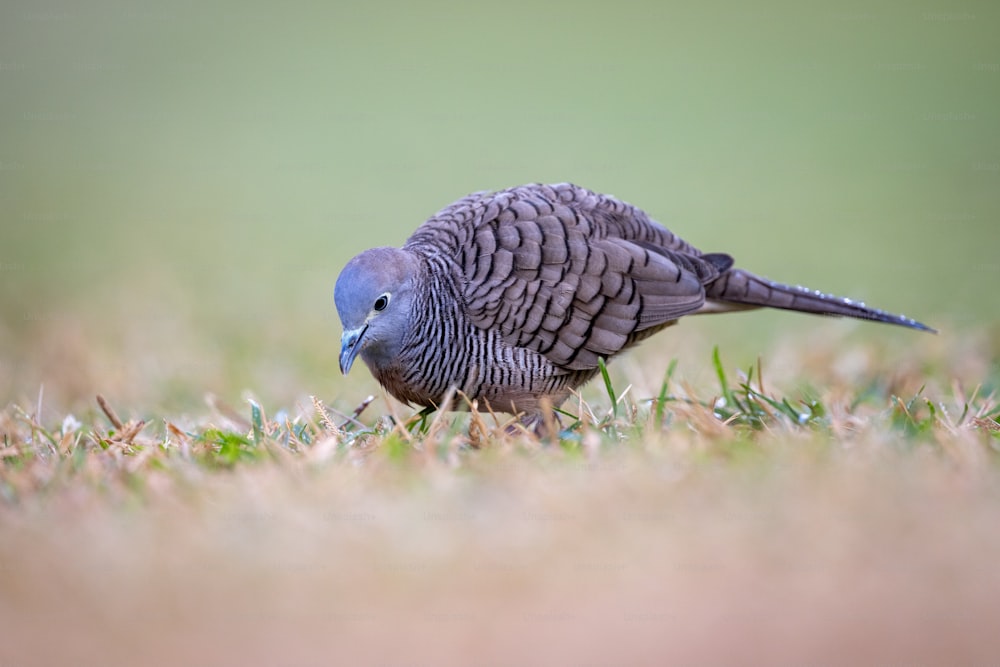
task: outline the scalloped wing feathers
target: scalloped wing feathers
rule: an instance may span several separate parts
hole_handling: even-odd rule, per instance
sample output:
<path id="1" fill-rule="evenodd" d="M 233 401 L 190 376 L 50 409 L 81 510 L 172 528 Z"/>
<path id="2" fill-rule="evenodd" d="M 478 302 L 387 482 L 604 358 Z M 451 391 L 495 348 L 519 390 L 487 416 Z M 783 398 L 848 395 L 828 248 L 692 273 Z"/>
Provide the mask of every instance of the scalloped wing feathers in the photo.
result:
<path id="1" fill-rule="evenodd" d="M 570 185 L 527 185 L 497 193 L 470 195 L 441 211 L 418 229 L 404 247 L 433 253 L 444 252 L 450 256 L 469 319 L 482 329 L 498 329 L 508 344 L 535 350 L 560 367 L 570 370 L 593 369 L 600 357 L 611 357 L 646 332 L 663 327 L 681 317 L 698 311 L 705 303 L 705 286 L 733 264 L 727 255 L 704 255 L 629 204 Z"/>

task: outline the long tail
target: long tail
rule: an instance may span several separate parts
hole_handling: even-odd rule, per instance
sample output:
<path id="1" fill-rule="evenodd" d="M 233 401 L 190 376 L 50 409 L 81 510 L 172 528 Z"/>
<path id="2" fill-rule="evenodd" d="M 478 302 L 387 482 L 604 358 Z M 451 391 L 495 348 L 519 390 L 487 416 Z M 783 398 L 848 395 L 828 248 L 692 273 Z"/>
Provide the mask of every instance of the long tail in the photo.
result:
<path id="1" fill-rule="evenodd" d="M 911 318 L 868 307 L 863 303 L 826 294 L 798 286 L 792 286 L 774 282 L 740 269 L 729 269 L 706 287 L 706 297 L 709 301 L 724 302 L 723 307 L 727 304 L 736 304 L 752 307 L 767 307 L 833 316 L 841 316 L 881 322 L 936 333 L 933 329 Z"/>

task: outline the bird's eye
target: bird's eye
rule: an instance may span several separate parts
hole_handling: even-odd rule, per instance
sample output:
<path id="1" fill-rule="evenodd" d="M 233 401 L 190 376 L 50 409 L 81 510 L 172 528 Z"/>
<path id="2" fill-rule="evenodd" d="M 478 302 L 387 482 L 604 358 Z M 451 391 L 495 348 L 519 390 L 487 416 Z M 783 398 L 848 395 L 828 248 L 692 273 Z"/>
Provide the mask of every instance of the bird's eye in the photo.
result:
<path id="1" fill-rule="evenodd" d="M 379 296 L 376 300 L 374 304 L 374 311 L 380 311 L 384 310 L 387 306 L 389 302 L 389 294 L 384 294 Z"/>

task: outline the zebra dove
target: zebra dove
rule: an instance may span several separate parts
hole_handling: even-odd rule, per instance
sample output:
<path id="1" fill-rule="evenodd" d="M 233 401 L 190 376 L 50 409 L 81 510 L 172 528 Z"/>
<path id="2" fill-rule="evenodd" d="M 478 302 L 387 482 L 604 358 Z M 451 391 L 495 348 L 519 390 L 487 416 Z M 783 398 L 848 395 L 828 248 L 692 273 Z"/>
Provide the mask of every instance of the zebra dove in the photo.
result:
<path id="1" fill-rule="evenodd" d="M 933 332 L 915 320 L 800 287 L 783 285 L 733 267 L 733 259 L 725 253 L 702 253 L 630 204 L 569 184 L 548 185 L 532 184 L 493 193 L 474 193 L 448 206 L 419 226 L 402 248 L 381 247 L 365 251 L 348 262 L 335 283 L 335 304 L 344 328 L 339 367 L 346 375 L 359 353 L 379 383 L 401 402 L 454 410 L 460 404 L 441 405 L 455 389 L 497 411 L 521 414 L 525 424 L 541 425 L 545 404 L 557 406 L 598 372 L 598 359 L 609 359 L 687 315 L 767 307 L 872 320 Z"/>

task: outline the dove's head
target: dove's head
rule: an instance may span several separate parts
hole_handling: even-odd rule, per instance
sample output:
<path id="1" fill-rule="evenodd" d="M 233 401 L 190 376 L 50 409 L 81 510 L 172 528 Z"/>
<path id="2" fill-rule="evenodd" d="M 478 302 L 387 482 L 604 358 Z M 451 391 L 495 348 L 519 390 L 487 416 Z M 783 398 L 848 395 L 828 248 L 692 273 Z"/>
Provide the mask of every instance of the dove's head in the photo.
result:
<path id="1" fill-rule="evenodd" d="M 396 358 L 411 322 L 411 310 L 421 268 L 420 260 L 410 252 L 397 248 L 383 247 L 365 251 L 349 261 L 337 279 L 334 293 L 335 303 L 344 331 L 341 339 L 340 366 L 342 373 L 347 374 L 359 352 L 369 367 L 384 367 Z"/>

